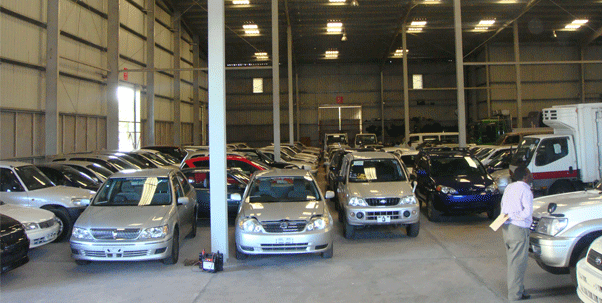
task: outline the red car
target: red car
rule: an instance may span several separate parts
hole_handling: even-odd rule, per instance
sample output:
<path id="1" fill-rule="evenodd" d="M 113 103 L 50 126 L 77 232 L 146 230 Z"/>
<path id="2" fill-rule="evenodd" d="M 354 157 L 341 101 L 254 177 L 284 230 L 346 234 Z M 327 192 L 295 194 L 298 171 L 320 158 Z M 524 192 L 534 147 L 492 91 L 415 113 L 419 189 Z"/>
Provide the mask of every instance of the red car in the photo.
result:
<path id="1" fill-rule="evenodd" d="M 227 155 L 227 168 L 230 169 L 234 168 L 240 170 L 249 176 L 258 170 L 268 170 L 268 167 L 260 163 L 253 161 L 241 156 Z M 184 162 L 181 168 L 187 168 L 196 167 L 205 168 L 209 168 L 209 156 L 202 157 L 192 158 Z"/>

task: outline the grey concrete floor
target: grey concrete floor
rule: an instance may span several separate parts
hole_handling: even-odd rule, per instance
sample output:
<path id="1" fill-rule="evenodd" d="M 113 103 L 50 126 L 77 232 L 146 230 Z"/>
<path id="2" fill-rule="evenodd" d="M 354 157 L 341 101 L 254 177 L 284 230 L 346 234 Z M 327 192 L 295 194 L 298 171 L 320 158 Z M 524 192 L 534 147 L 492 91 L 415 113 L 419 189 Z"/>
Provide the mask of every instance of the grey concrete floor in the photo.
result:
<path id="1" fill-rule="evenodd" d="M 30 263 L 0 276 L 0 302 L 250 302 L 506 302 L 506 261 L 501 232 L 494 232 L 488 228 L 490 222 L 484 214 L 448 217 L 437 223 L 430 222 L 422 215 L 420 234 L 415 238 L 407 237 L 404 229 L 389 227 L 370 228 L 358 231 L 354 240 L 344 239 L 341 224 L 336 220 L 337 214 L 333 212 L 336 228 L 333 259 L 324 259 L 317 255 L 251 256 L 242 262 L 234 259 L 233 226 L 229 227 L 230 257 L 223 271 L 215 274 L 203 272 L 196 266 L 185 266 L 184 260 L 196 260 L 201 249 L 210 249 L 211 239 L 209 221 L 200 219 L 196 238 L 183 241 L 178 264 L 169 266 L 156 261 L 142 262 L 98 262 L 83 266 L 77 266 L 71 258 L 68 242 L 52 243 L 29 251 Z M 527 302 L 579 302 L 569 276 L 549 274 L 541 269 L 530 258 L 524 285 L 533 298 Z"/>

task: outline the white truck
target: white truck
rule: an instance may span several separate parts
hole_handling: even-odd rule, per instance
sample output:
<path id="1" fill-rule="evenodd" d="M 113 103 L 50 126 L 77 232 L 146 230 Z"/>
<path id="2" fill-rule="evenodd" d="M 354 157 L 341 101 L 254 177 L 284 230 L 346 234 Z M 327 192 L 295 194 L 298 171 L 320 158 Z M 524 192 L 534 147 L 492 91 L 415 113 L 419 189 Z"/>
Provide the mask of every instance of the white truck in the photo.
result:
<path id="1" fill-rule="evenodd" d="M 602 172 L 602 103 L 586 103 L 580 104 L 557 106 L 543 110 L 543 122 L 554 130 L 553 134 L 532 135 L 524 137 L 512 159 L 510 165 L 511 173 L 518 165 L 525 165 L 532 173 L 534 178 L 532 189 L 536 192 L 546 195 L 573 191 L 584 188 L 586 184 L 591 184 L 600 179 Z"/>

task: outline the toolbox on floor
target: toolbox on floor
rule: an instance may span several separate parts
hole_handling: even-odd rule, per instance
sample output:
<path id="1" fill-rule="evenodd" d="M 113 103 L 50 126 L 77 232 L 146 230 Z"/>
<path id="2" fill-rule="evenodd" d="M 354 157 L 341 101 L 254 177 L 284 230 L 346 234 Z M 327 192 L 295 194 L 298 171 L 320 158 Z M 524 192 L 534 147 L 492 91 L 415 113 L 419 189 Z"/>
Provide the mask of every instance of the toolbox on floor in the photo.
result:
<path id="1" fill-rule="evenodd" d="M 218 251 L 217 253 L 206 253 L 203 249 L 203 252 L 199 256 L 199 260 L 200 262 L 199 267 L 204 271 L 215 273 L 223 270 L 223 254 Z"/>

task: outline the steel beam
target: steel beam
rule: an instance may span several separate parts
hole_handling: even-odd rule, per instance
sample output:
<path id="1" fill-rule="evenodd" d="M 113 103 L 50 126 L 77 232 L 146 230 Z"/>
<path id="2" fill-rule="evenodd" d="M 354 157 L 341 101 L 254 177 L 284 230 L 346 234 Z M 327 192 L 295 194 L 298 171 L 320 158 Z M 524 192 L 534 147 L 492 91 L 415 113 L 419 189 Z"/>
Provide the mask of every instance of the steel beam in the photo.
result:
<path id="1" fill-rule="evenodd" d="M 403 58 L 402 63 L 403 63 L 402 67 L 403 71 L 403 89 L 404 111 L 405 137 L 408 138 L 410 133 L 410 124 L 409 101 L 408 68 L 407 51 L 406 53 L 407 45 L 407 36 L 406 32 L 407 28 L 404 22 L 402 26 L 402 44 Z"/>
<path id="2" fill-rule="evenodd" d="M 288 98 L 289 104 L 288 108 L 289 118 L 289 143 L 293 144 L 295 139 L 294 135 L 294 131 L 293 102 L 293 81 L 292 44 L 292 33 L 290 23 L 287 27 L 287 51 L 288 65 L 287 63 L 288 71 Z"/>
<path id="3" fill-rule="evenodd" d="M 181 53 L 180 49 L 181 43 L 181 21 L 180 14 L 179 10 L 176 10 L 173 15 L 174 21 L 173 28 L 174 30 L 173 35 L 174 53 L 173 57 L 174 63 L 174 78 L 173 76 L 174 90 L 173 109 L 174 113 L 173 144 L 178 146 L 181 145 L 181 108 L 180 110 L 181 102 L 181 77 L 180 73 L 181 61 Z"/>
<path id="4" fill-rule="evenodd" d="M 274 160 L 278 162 L 280 161 L 280 94 L 279 57 L 279 35 L 278 12 L 278 0 L 272 0 L 271 7 L 272 19 L 271 17 L 272 25 L 272 75 L 273 89 L 272 93 L 273 97 L 273 107 L 274 151 Z"/>
<path id="5" fill-rule="evenodd" d="M 45 123 L 45 156 L 57 155 L 59 151 L 58 147 L 59 143 L 58 138 L 59 119 L 58 110 L 58 81 L 59 71 L 58 67 L 59 53 L 58 49 L 59 45 L 59 0 L 47 0 L 47 30 L 46 59 L 47 63 L 46 68 L 46 80 Z"/>
<path id="6" fill-rule="evenodd" d="M 513 25 L 513 36 L 514 54 L 516 65 L 515 63 L 516 83 L 516 87 L 517 109 L 517 128 L 523 128 L 522 99 L 522 90 L 520 70 L 520 55 L 519 46 L 518 29 L 518 25 L 516 20 Z"/>
<path id="7" fill-rule="evenodd" d="M 199 117 L 200 107 L 199 80 L 199 76 L 200 70 L 198 69 L 200 65 L 200 61 L 199 38 L 198 34 L 193 36 L 193 68 L 196 68 L 193 71 L 193 83 L 192 87 L 193 91 L 193 145 L 201 145 L 201 122 Z"/>
<path id="8" fill-rule="evenodd" d="M 147 38 L 146 43 L 146 67 L 150 70 L 147 72 L 146 101 L 147 114 L 146 129 L 144 136 L 144 145 L 155 145 L 155 105 L 154 68 L 155 33 L 155 0 L 146 0 L 146 8 L 147 12 L 146 17 Z"/>
<path id="9" fill-rule="evenodd" d="M 466 117 L 465 102 L 464 79 L 463 49 L 462 46 L 461 7 L 460 0 L 454 0 L 454 21 L 455 43 L 456 71 L 457 85 L 458 119 L 459 143 L 459 147 L 466 147 L 466 142 L 467 138 L 466 133 Z"/>

